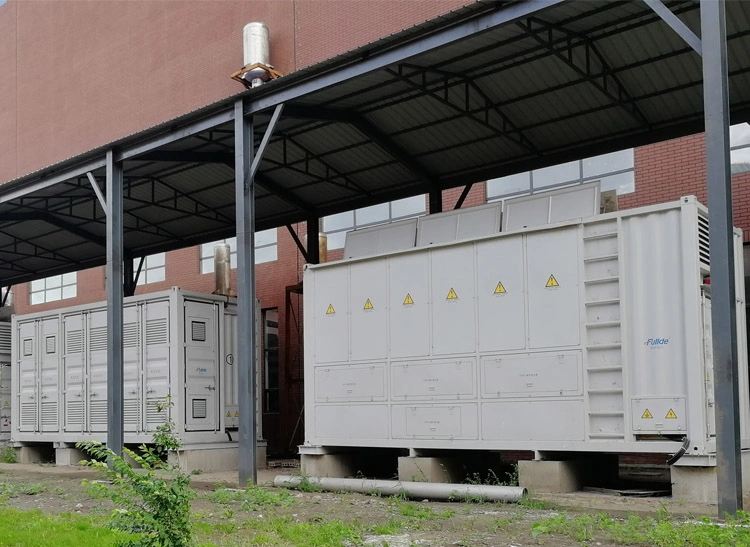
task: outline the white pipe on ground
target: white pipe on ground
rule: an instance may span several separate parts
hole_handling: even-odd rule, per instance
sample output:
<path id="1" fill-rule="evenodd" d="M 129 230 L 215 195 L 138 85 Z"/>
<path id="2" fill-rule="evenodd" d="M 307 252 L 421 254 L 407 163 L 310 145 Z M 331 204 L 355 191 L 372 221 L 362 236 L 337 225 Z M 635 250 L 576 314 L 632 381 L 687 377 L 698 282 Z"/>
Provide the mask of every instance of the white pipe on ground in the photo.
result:
<path id="1" fill-rule="evenodd" d="M 527 488 L 508 486 L 455 484 L 441 483 L 412 482 L 381 480 L 310 477 L 304 478 L 299 476 L 277 475 L 273 482 L 276 487 L 296 488 L 306 479 L 310 484 L 327 491 L 347 491 L 368 494 L 376 494 L 385 496 L 406 495 L 411 498 L 420 499 L 445 500 L 470 500 L 480 498 L 485 501 L 506 502 L 517 502 L 527 494 Z"/>

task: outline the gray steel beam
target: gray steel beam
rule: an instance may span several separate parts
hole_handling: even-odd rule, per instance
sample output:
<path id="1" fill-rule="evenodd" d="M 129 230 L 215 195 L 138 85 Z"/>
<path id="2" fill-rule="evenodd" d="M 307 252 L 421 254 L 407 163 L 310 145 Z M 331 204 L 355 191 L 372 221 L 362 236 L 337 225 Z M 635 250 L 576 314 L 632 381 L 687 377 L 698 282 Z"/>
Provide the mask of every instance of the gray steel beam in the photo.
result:
<path id="1" fill-rule="evenodd" d="M 442 191 L 439 189 L 434 189 L 429 191 L 429 214 L 433 214 L 442 212 Z"/>
<path id="2" fill-rule="evenodd" d="M 107 399 L 108 413 L 107 446 L 118 455 L 122 455 L 124 439 L 123 404 L 123 267 L 123 172 L 121 163 L 115 162 L 114 153 L 111 149 L 106 156 L 107 239 L 106 250 L 107 337 Z"/>
<path id="3" fill-rule="evenodd" d="M 709 231 L 711 279 L 712 339 L 715 383 L 718 509 L 720 519 L 726 514 L 733 515 L 742 508 L 742 484 L 737 339 L 733 225 L 729 133 L 729 103 L 725 8 L 724 0 L 703 0 L 700 4 L 703 53 L 703 88 L 705 119 L 706 164 L 708 201 L 710 218 Z"/>
<path id="4" fill-rule="evenodd" d="M 479 34 L 485 31 L 562 3 L 568 0 L 529 0 L 522 2 L 515 2 L 504 5 L 498 9 L 489 6 L 487 13 L 456 24 L 449 27 L 409 41 L 399 47 L 376 53 L 366 52 L 358 62 L 353 62 L 345 66 L 332 68 L 327 74 L 318 74 L 298 83 L 248 102 L 245 112 L 254 113 L 293 100 L 305 95 L 316 92 L 355 77 L 388 67 L 435 48 L 446 46 L 470 36 Z"/>
<path id="5" fill-rule="evenodd" d="M 307 263 L 311 263 L 308 255 L 307 250 L 294 229 L 291 224 L 287 224 L 286 227 L 295 243 L 299 251 L 303 256 L 306 262 Z"/>
<path id="6" fill-rule="evenodd" d="M 454 207 L 454 210 L 461 208 L 473 186 L 473 182 L 465 186 Z"/>
<path id="7" fill-rule="evenodd" d="M 307 259 L 309 264 L 316 264 L 320 263 L 319 233 L 320 221 L 319 217 L 312 217 L 307 219 Z"/>
<path id="8" fill-rule="evenodd" d="M 270 141 L 270 139 L 281 116 L 284 107 L 283 103 L 276 106 L 259 146 L 252 163 L 250 167 L 250 171 L 249 175 L 252 180 L 257 173 L 259 168 L 260 162 Z"/>
<path id="9" fill-rule="evenodd" d="M 702 46 L 701 39 L 695 35 L 689 27 L 673 12 L 659 0 L 643 0 L 651 9 L 695 51 L 702 56 Z"/>
<path id="10" fill-rule="evenodd" d="M 58 173 L 42 174 L 38 178 L 28 182 L 18 183 L 9 182 L 0 186 L 0 204 L 24 197 L 31 193 L 51 187 L 59 183 L 67 181 L 83 175 L 91 171 L 104 167 L 106 163 L 106 159 L 102 158 L 82 163 L 81 165 L 64 170 Z"/>
<path id="11" fill-rule="evenodd" d="M 107 207 L 106 201 L 102 193 L 98 183 L 91 172 L 89 170 L 86 174 L 89 181 L 103 210 L 106 211 Z"/>
<path id="12" fill-rule="evenodd" d="M 256 383 L 256 356 L 255 351 L 256 329 L 254 237 L 255 221 L 255 194 L 254 183 L 250 170 L 254 155 L 253 132 L 253 123 L 243 115 L 244 107 L 242 99 L 235 101 L 234 115 L 235 143 L 235 174 L 237 249 L 237 276 L 238 350 L 237 361 L 238 365 L 239 421 L 239 482 L 241 486 L 257 483 L 257 445 L 256 400 L 257 396 Z"/>
<path id="13" fill-rule="evenodd" d="M 115 156 L 115 161 L 121 161 L 135 158 L 143 154 L 156 149 L 164 145 L 172 143 L 213 129 L 217 126 L 231 121 L 234 117 L 234 111 L 229 105 L 226 109 L 196 121 L 188 123 L 176 128 L 170 124 L 164 133 L 136 144 L 124 147 Z"/>

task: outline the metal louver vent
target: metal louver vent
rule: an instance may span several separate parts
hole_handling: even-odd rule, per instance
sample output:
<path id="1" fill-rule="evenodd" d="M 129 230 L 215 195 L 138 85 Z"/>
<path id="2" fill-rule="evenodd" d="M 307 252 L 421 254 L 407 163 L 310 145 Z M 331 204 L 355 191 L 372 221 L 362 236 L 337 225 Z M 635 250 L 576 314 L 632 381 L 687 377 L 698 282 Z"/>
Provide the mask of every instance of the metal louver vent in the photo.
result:
<path id="1" fill-rule="evenodd" d="M 192 404 L 192 417 L 195 419 L 205 419 L 207 416 L 207 399 L 193 399 Z"/>
<path id="2" fill-rule="evenodd" d="M 158 319 L 150 320 L 146 322 L 146 345 L 166 344 L 167 340 L 167 318 Z"/>
<path id="3" fill-rule="evenodd" d="M 33 340 L 31 339 L 24 339 L 23 342 L 23 356 L 32 356 L 33 354 Z"/>
<path id="4" fill-rule="evenodd" d="M 106 327 L 92 327 L 90 330 L 90 351 L 105 351 L 107 348 L 107 336 Z"/>
<path id="5" fill-rule="evenodd" d="M 47 336 L 45 340 L 45 350 L 47 354 L 52 354 L 56 353 L 56 337 L 54 336 Z"/>
<path id="6" fill-rule="evenodd" d="M 138 323 L 130 323 L 123 326 L 123 346 L 126 348 L 137 348 L 138 346 L 139 338 Z"/>
<path id="7" fill-rule="evenodd" d="M 90 424 L 105 425 L 107 424 L 107 417 L 108 413 L 107 408 L 107 400 L 103 401 L 91 401 L 89 404 L 89 418 Z"/>
<path id="8" fill-rule="evenodd" d="M 206 342 L 206 323 L 198 321 L 191 321 L 192 341 Z"/>
<path id="9" fill-rule="evenodd" d="M 53 426 L 57 425 L 58 415 L 58 407 L 57 402 L 43 402 L 41 406 L 41 419 L 42 425 Z"/>
<path id="10" fill-rule="evenodd" d="M 66 336 L 65 343 L 66 344 L 65 351 L 67 354 L 80 353 L 83 351 L 83 334 L 82 330 L 75 330 L 66 332 Z"/>
<path id="11" fill-rule="evenodd" d="M 699 260 L 703 264 L 709 267 L 710 263 L 709 228 L 709 223 L 707 218 L 699 215 L 698 218 L 698 248 Z"/>
<path id="12" fill-rule="evenodd" d="M 4 349 L 10 354 L 11 342 L 11 327 L 10 323 L 0 323 L 0 352 Z"/>

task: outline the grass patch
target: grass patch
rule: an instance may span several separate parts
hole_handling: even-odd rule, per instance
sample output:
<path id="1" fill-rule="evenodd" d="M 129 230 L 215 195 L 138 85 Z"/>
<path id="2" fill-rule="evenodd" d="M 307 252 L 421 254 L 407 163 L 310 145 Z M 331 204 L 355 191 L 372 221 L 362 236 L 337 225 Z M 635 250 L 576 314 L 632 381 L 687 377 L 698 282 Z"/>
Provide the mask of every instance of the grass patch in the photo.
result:
<path id="1" fill-rule="evenodd" d="M 93 519 L 77 515 L 65 514 L 58 516 L 47 516 L 38 511 L 26 512 L 5 508 L 0 513 L 0 547 L 32 546 L 39 547 L 114 547 L 129 539 L 134 539 L 134 536 L 99 526 L 94 523 Z"/>
<path id="2" fill-rule="evenodd" d="M 407 502 L 394 498 L 393 501 L 393 506 L 400 515 L 411 519 L 422 520 L 441 519 L 450 518 L 455 515 L 455 511 L 451 510 L 447 510 L 438 512 L 426 505 L 417 503 Z"/>
<path id="3" fill-rule="evenodd" d="M 258 487 L 252 487 L 245 489 L 233 489 L 221 488 L 209 493 L 205 497 L 215 503 L 226 505 L 233 502 L 240 502 L 242 510 L 251 511 L 257 511 L 265 508 L 274 507 L 287 507 L 293 505 L 295 500 L 289 492 L 285 490 L 280 490 L 276 492 L 271 492 Z"/>
<path id="4" fill-rule="evenodd" d="M 614 519 L 606 515 L 584 515 L 573 518 L 563 514 L 535 523 L 532 527 L 532 536 L 536 538 L 547 535 L 562 535 L 582 542 L 600 541 L 605 540 L 625 545 L 640 545 L 658 547 L 706 547 L 750 545 L 750 515 L 742 513 L 735 519 L 729 520 L 723 524 L 718 524 L 705 517 L 699 521 L 685 522 L 677 522 L 668 518 L 665 513 L 655 518 L 643 518 L 632 515 L 626 519 Z"/>
<path id="5" fill-rule="evenodd" d="M 326 522 L 299 522 L 290 517 L 274 517 L 262 519 L 254 519 L 242 523 L 241 527 L 233 528 L 230 532 L 225 528 L 222 532 L 230 534 L 242 530 L 242 543 L 237 543 L 233 538 L 217 543 L 208 539 L 215 537 L 217 531 L 216 526 L 206 523 L 201 523 L 195 526 L 199 539 L 199 547 L 214 547 L 228 545 L 259 545 L 271 547 L 339 547 L 348 543 L 355 545 L 361 543 L 362 537 L 359 531 L 356 527 L 337 520 Z"/>

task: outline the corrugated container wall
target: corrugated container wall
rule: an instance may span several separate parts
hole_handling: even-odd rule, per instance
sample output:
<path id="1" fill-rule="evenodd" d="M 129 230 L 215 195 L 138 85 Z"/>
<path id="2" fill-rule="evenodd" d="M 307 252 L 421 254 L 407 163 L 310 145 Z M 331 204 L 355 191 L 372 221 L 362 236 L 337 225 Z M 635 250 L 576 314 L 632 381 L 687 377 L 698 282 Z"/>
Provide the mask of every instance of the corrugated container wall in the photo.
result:
<path id="1" fill-rule="evenodd" d="M 357 446 L 447 449 L 661 452 L 674 452 L 685 435 L 690 439 L 691 462 L 708 462 L 715 451 L 710 312 L 709 258 L 707 210 L 691 196 L 677 202 L 497 233 L 499 227 L 471 240 L 457 240 L 385 254 L 308 267 L 305 273 L 305 334 L 306 446 Z M 743 265 L 737 260 L 740 387 L 743 447 L 750 447 Z M 737 253 L 741 253 L 742 234 L 736 230 Z M 411 241 L 420 242 L 419 225 Z M 497 222 L 487 215 L 486 228 Z M 438 218 L 429 219 L 433 233 Z M 445 225 L 458 224 L 449 217 Z"/>
<path id="2" fill-rule="evenodd" d="M 125 300 L 123 337 L 124 353 L 124 422 L 126 443 L 149 443 L 154 430 L 170 416 L 184 445 L 229 441 L 225 431 L 238 426 L 236 351 L 236 312 L 234 302 L 224 297 L 191 293 L 174 288 L 170 291 L 129 298 Z M 86 439 L 105 440 L 107 428 L 106 304 L 68 308 L 54 311 L 13 317 L 12 363 L 15 372 L 12 387 L 13 425 L 12 442 L 75 442 Z M 158 406 L 169 398 L 174 407 L 162 412 Z"/>
<path id="3" fill-rule="evenodd" d="M 10 439 L 11 427 L 11 331 L 11 323 L 0 322 L 0 443 Z"/>

